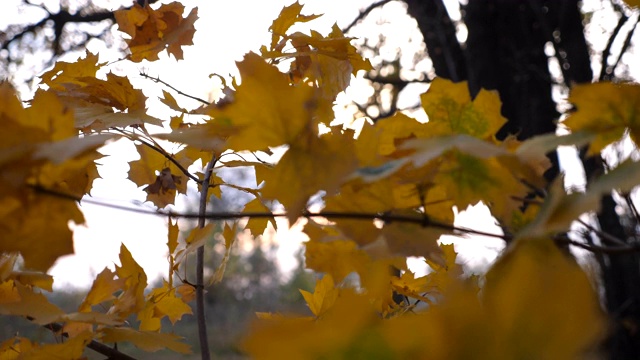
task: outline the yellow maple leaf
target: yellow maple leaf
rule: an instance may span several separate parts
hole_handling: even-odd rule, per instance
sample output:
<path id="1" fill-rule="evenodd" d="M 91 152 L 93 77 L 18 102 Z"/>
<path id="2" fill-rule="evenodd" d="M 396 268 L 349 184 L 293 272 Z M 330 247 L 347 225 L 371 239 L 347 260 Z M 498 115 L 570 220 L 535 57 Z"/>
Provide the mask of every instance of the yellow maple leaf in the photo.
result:
<path id="1" fill-rule="evenodd" d="M 312 135 L 297 140 L 283 156 L 275 167 L 269 171 L 264 173 L 265 184 L 262 190 L 263 197 L 267 199 L 276 199 L 282 203 L 287 210 L 287 217 L 292 225 L 305 209 L 309 198 L 320 190 L 324 190 L 330 194 L 336 191 L 340 185 L 357 166 L 357 161 L 354 155 L 353 146 L 353 138 L 335 131 L 318 138 Z"/>
<path id="2" fill-rule="evenodd" d="M 274 216 L 269 218 L 249 218 L 247 223 L 246 228 L 250 230 L 253 236 L 258 236 L 263 234 L 269 223 L 275 226 L 275 220 Z M 272 211 L 260 200 L 261 199 L 257 197 L 245 205 L 243 212 L 248 213 L 252 212 L 259 213 L 263 213 Z"/>
<path id="3" fill-rule="evenodd" d="M 152 290 L 147 296 L 147 301 L 153 308 L 154 317 L 161 319 L 165 316 L 168 317 L 172 324 L 174 324 L 186 314 L 192 314 L 191 307 L 181 298 L 176 297 L 176 291 L 170 287 L 170 285 L 167 281 L 163 281 L 163 286 Z"/>
<path id="4" fill-rule="evenodd" d="M 619 140 L 628 128 L 631 139 L 638 145 L 640 142 L 640 106 L 637 100 L 640 96 L 640 84 L 616 84 L 607 82 L 589 84 L 579 84 L 572 88 L 569 99 L 576 107 L 577 111 L 571 114 L 563 123 L 573 132 L 583 130 L 593 133 L 596 137 L 590 144 L 588 154 L 593 155 L 597 154 L 608 145 Z"/>
<path id="5" fill-rule="evenodd" d="M 507 250 L 487 274 L 487 281 L 483 291 L 483 301 L 485 310 L 490 317 L 494 334 L 500 338 L 503 345 L 502 351 L 508 355 L 500 358 L 518 358 L 525 355 L 540 358 L 574 358 L 593 346 L 605 333 L 605 323 L 599 304 L 598 297 L 586 275 L 578 265 L 562 254 L 552 240 L 547 238 L 520 239 Z"/>
<path id="6" fill-rule="evenodd" d="M 273 22 L 269 29 L 272 33 L 271 50 L 275 50 L 279 40 L 285 36 L 288 29 L 294 24 L 298 22 L 307 22 L 312 20 L 321 16 L 322 15 L 304 15 L 300 14 L 303 7 L 297 0 L 296 2 L 288 6 L 283 7 L 278 17 Z"/>
<path id="7" fill-rule="evenodd" d="M 425 276 L 416 278 L 414 273 L 410 271 L 404 271 L 400 277 L 394 275 L 391 279 L 391 284 L 393 287 L 394 291 L 400 294 L 420 300 L 430 304 L 432 303 L 432 299 L 425 296 L 434 289 L 430 284 L 428 276 Z"/>
<path id="8" fill-rule="evenodd" d="M 78 309 L 81 312 L 85 312 L 90 311 L 92 306 L 99 304 L 103 302 L 115 299 L 114 293 L 124 287 L 124 279 L 120 278 L 116 278 L 116 273 L 106 268 L 101 273 L 96 276 L 89 291 Z"/>
<path id="9" fill-rule="evenodd" d="M 501 103 L 497 92 L 481 89 L 473 101 L 470 95 L 467 82 L 452 83 L 449 79 L 437 78 L 432 82 L 428 91 L 421 96 L 422 106 L 429 117 L 428 129 L 430 136 L 464 134 L 483 139 L 491 139 L 495 134 L 507 121 L 500 113 Z"/>
<path id="10" fill-rule="evenodd" d="M 326 274 L 321 279 L 317 280 L 315 288 L 313 293 L 303 290 L 300 291 L 311 311 L 316 317 L 320 317 L 333 306 L 339 295 L 339 290 L 335 288 L 333 279 L 330 275 Z"/>
<path id="11" fill-rule="evenodd" d="M 147 277 L 143 269 L 135 260 L 124 244 L 121 244 L 120 251 L 120 266 L 116 266 L 116 273 L 119 279 L 123 279 L 124 283 L 123 291 L 117 298 L 108 313 L 118 315 L 123 319 L 145 308 L 145 302 L 144 291 L 147 285 Z"/>
<path id="12" fill-rule="evenodd" d="M 176 195 L 176 192 L 186 194 L 187 184 L 186 177 L 180 172 L 181 170 L 173 163 L 168 161 L 165 156 L 153 149 L 141 144 L 135 145 L 141 159 L 129 162 L 130 169 L 128 173 L 128 178 L 139 186 L 145 186 L 144 191 L 147 192 L 147 200 L 152 202 L 157 206 L 162 208 L 169 204 L 174 204 Z"/>
<path id="13" fill-rule="evenodd" d="M 103 64 L 97 64 L 97 57 L 87 53 L 86 58 L 73 63 L 65 63 L 61 66 L 54 68 L 55 73 L 45 73 L 47 79 L 43 82 L 50 87 L 50 91 L 57 95 L 66 107 L 71 108 L 75 114 L 75 127 L 86 132 L 103 130 L 113 127 L 124 127 L 132 125 L 152 124 L 153 125 L 162 126 L 162 121 L 146 114 L 146 98 L 142 91 L 133 87 L 127 78 L 108 73 L 106 81 L 96 78 L 95 71 Z"/>
<path id="14" fill-rule="evenodd" d="M 393 222 L 383 227 L 382 232 L 388 248 L 392 254 L 407 256 L 420 256 L 437 261 L 442 257 L 442 253 L 437 241 L 444 232 L 443 230 L 422 226 L 410 223 L 403 223 Z M 420 214 L 410 211 L 401 213 L 403 214 L 420 216 Z"/>
<path id="15" fill-rule="evenodd" d="M 320 272 L 328 274 L 337 282 L 341 282 L 346 276 L 353 272 L 363 272 L 370 260 L 367 255 L 363 250 L 358 249 L 356 244 L 352 241 L 346 240 L 336 240 L 327 242 L 311 241 L 305 243 L 305 263 L 307 268 Z"/>
<path id="16" fill-rule="evenodd" d="M 21 343 L 20 359 L 52 359 L 56 358 L 63 359 L 81 359 L 83 355 L 85 348 L 93 339 L 93 334 L 89 331 L 84 331 L 62 343 L 56 344 L 48 344 L 25 347 L 23 343 Z"/>
<path id="17" fill-rule="evenodd" d="M 234 126 L 240 129 L 239 134 L 231 136 L 227 145 L 234 150 L 244 150 L 257 151 L 285 144 L 294 143 L 303 132 L 310 131 L 317 134 L 317 129 L 313 129 L 314 89 L 305 85 L 291 86 L 287 75 L 280 72 L 275 66 L 267 64 L 261 57 L 253 53 L 248 53 L 243 61 L 236 63 L 243 83 L 238 86 L 234 97 L 234 101 L 210 113 L 217 118 L 229 118 Z"/>
<path id="18" fill-rule="evenodd" d="M 125 327 L 117 328 L 105 328 L 100 331 L 102 334 L 102 341 L 112 343 L 122 342 L 126 341 L 147 352 L 153 352 L 164 349 L 169 349 L 179 353 L 186 354 L 191 353 L 190 345 L 181 342 L 182 337 L 173 334 L 165 333 L 160 333 L 153 331 L 139 331 Z"/>
<path id="19" fill-rule="evenodd" d="M 120 30 L 132 38 L 126 41 L 131 52 L 130 59 L 136 63 L 146 59 L 150 61 L 158 60 L 158 54 L 165 49 L 178 60 L 184 59 L 181 46 L 193 45 L 192 39 L 195 32 L 194 23 L 198 19 L 197 8 L 193 8 L 187 16 L 183 19 L 184 6 L 178 2 L 173 2 L 168 4 L 163 4 L 156 10 L 152 9 L 148 3 L 144 7 L 137 3 L 131 8 L 127 10 L 119 10 L 114 13 Z"/>
<path id="20" fill-rule="evenodd" d="M 33 319 L 32 321 L 41 325 L 47 324 L 58 320 L 64 313 L 59 307 L 53 304 L 41 293 L 35 291 L 30 287 L 16 282 L 12 280 L 6 280 L 0 284 L 0 310 L 0 314 L 7 315 L 27 316 Z"/>

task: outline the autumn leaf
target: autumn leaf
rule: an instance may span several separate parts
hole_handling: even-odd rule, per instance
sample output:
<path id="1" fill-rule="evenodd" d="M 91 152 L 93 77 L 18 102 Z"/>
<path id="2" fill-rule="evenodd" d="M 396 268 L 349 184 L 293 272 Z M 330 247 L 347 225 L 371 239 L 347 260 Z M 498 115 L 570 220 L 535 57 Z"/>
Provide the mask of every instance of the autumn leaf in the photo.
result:
<path id="1" fill-rule="evenodd" d="M 116 273 L 106 268 L 101 273 L 97 275 L 89 291 L 78 309 L 81 312 L 91 311 L 91 307 L 98 304 L 115 299 L 115 292 L 123 288 L 126 279 L 116 278 Z"/>
<path id="2" fill-rule="evenodd" d="M 24 341 L 20 341 L 19 350 L 20 359 L 52 359 L 56 358 L 65 359 L 78 359 L 82 358 L 86 346 L 90 343 L 93 338 L 93 334 L 89 331 L 85 331 L 62 343 L 56 344 L 35 345 L 27 346 Z"/>
<path id="3" fill-rule="evenodd" d="M 228 146 L 235 150 L 244 150 L 257 151 L 285 144 L 294 143 L 301 134 L 307 130 L 317 134 L 317 129 L 308 129 L 314 124 L 312 120 L 314 105 L 314 89 L 308 86 L 291 86 L 286 74 L 281 73 L 275 66 L 267 64 L 261 57 L 253 53 L 248 53 L 242 61 L 237 63 L 242 82 L 238 87 L 233 102 L 212 113 L 215 118 L 229 118 L 234 126 L 240 129 L 239 134 L 230 137 Z"/>
<path id="4" fill-rule="evenodd" d="M 143 269 L 133 258 L 131 254 L 123 243 L 120 248 L 120 266 L 116 266 L 116 273 L 119 279 L 123 279 L 124 283 L 123 292 L 117 297 L 108 313 L 117 315 L 124 319 L 130 315 L 136 313 L 145 307 L 145 302 L 144 291 L 147 285 L 147 277 Z"/>
<path id="5" fill-rule="evenodd" d="M 65 313 L 57 306 L 51 303 L 43 294 L 36 292 L 31 288 L 11 280 L 6 280 L 0 284 L 0 314 L 7 315 L 12 315 L 27 316 L 33 319 L 32 321 L 38 324 L 44 325 L 55 321 Z"/>
<path id="6" fill-rule="evenodd" d="M 154 317 L 161 319 L 166 316 L 172 324 L 174 324 L 181 319 L 183 315 L 192 314 L 191 307 L 185 303 L 183 299 L 176 296 L 176 293 L 175 289 L 170 288 L 170 284 L 166 281 L 163 281 L 163 286 L 152 290 L 147 296 L 147 303 L 153 306 Z"/>
<path id="7" fill-rule="evenodd" d="M 152 352 L 164 349 L 168 349 L 183 354 L 187 354 L 191 353 L 190 345 L 180 342 L 183 338 L 173 334 L 165 333 L 160 333 L 152 331 L 139 331 L 125 327 L 117 328 L 105 328 L 101 330 L 102 336 L 102 341 L 111 343 L 128 342 L 145 351 Z"/>
<path id="8" fill-rule="evenodd" d="M 506 356 L 500 358 L 518 358 L 523 355 L 539 358 L 574 358 L 593 346 L 604 335 L 606 326 L 601 311 L 597 295 L 591 283 L 580 267 L 561 253 L 552 240 L 547 238 L 531 239 L 519 240 L 508 249 L 487 274 L 487 282 L 484 288 L 483 301 L 487 314 L 492 314 L 491 321 L 494 334 L 502 340 L 502 351 Z M 531 311 L 531 304 L 535 304 L 535 311 Z"/>
<path id="9" fill-rule="evenodd" d="M 316 285 L 313 293 L 302 290 L 300 290 L 312 313 L 317 317 L 321 316 L 333 306 L 339 294 L 339 290 L 335 288 L 333 278 L 329 275 L 324 275 L 321 279 L 316 282 Z"/>
<path id="10" fill-rule="evenodd" d="M 472 101 L 467 82 L 454 83 L 443 78 L 435 78 L 428 91 L 421 96 L 422 106 L 429 117 L 428 127 L 430 136 L 434 137 L 445 135 L 463 134 L 482 139 L 490 140 L 495 134 L 507 121 L 500 113 L 501 103 L 497 92 L 481 89 Z"/>
<path id="11" fill-rule="evenodd" d="M 340 185 L 355 168 L 357 164 L 353 151 L 353 139 L 336 131 L 318 138 L 314 136 L 298 139 L 284 155 L 273 169 L 265 173 L 265 186 L 261 189 L 264 199 L 276 199 L 287 208 L 287 217 L 292 225 L 305 209 L 309 198 L 320 190 L 324 190 L 328 193 L 336 192 Z"/>
<path id="12" fill-rule="evenodd" d="M 640 96 L 640 84 L 618 84 L 607 82 L 600 82 L 591 84 L 579 84 L 571 88 L 569 100 L 578 110 L 572 114 L 562 123 L 573 132 L 585 129 L 595 135 L 595 139 L 590 143 L 588 155 L 596 155 L 608 145 L 621 139 L 627 128 L 631 138 L 636 144 L 640 144 L 640 119 L 638 115 L 640 108 L 637 100 Z"/>
<path id="13" fill-rule="evenodd" d="M 305 263 L 307 268 L 330 275 L 332 279 L 339 283 L 348 275 L 353 272 L 363 272 L 370 260 L 365 252 L 359 249 L 354 241 L 344 240 L 336 240 L 327 242 L 313 241 L 305 242 Z"/>
<path id="14" fill-rule="evenodd" d="M 576 193 L 568 194 L 564 188 L 561 178 L 555 180 L 550 187 L 549 194 L 542 205 L 535 219 L 523 229 L 519 236 L 537 237 L 567 230 L 573 221 L 577 219 L 583 213 L 600 210 L 602 196 L 614 190 L 624 192 L 630 191 L 640 183 L 640 162 L 628 159 L 614 169 L 592 181 L 584 193 Z"/>
<path id="15" fill-rule="evenodd" d="M 183 60 L 182 46 L 193 45 L 192 39 L 195 32 L 194 23 L 198 19 L 197 8 L 193 8 L 187 17 L 183 18 L 184 6 L 178 2 L 174 2 L 167 4 L 163 4 L 156 10 L 152 9 L 148 3 L 143 6 L 137 3 L 131 8 L 127 10 L 120 10 L 113 12 L 120 30 L 132 38 L 126 41 L 131 52 L 130 59 L 135 62 L 146 60 L 153 61 L 158 60 L 158 54 L 165 49 L 178 60 Z"/>
<path id="16" fill-rule="evenodd" d="M 442 253 L 437 241 L 445 232 L 441 230 L 409 223 L 398 223 L 394 222 L 384 226 L 382 230 L 382 235 L 384 238 L 391 254 L 406 256 L 421 256 L 436 261 L 441 261 Z M 408 212 L 402 214 L 412 214 Z M 420 214 L 415 214 L 417 218 Z"/>
<path id="17" fill-rule="evenodd" d="M 298 22 L 307 22 L 312 20 L 321 16 L 322 15 L 304 15 L 300 14 L 303 7 L 297 0 L 296 2 L 288 6 L 283 7 L 278 17 L 273 22 L 269 29 L 272 33 L 271 50 L 275 50 L 280 38 L 285 36 L 288 29 L 294 24 Z"/>
<path id="18" fill-rule="evenodd" d="M 183 174 L 179 175 L 181 170 L 174 164 L 168 161 L 165 156 L 153 149 L 141 144 L 135 145 L 141 159 L 130 162 L 129 179 L 139 186 L 145 186 L 144 191 L 147 192 L 147 200 L 152 202 L 160 208 L 164 207 L 175 202 L 176 192 L 186 194 L 187 185 L 186 178 Z"/>
<path id="19" fill-rule="evenodd" d="M 247 223 L 246 228 L 250 230 L 253 236 L 258 236 L 263 234 L 269 223 L 270 223 L 275 227 L 276 222 L 274 217 L 264 218 L 259 218 L 255 217 L 253 218 L 249 218 Z M 271 211 L 260 199 L 261 198 L 256 197 L 245 205 L 243 212 L 248 213 L 267 213 Z"/>

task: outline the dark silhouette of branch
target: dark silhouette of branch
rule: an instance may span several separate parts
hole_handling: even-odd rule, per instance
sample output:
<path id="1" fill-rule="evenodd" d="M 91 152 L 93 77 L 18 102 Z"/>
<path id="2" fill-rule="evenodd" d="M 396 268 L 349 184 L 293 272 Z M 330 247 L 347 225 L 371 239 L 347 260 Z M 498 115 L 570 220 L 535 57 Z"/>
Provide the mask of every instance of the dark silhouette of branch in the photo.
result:
<path id="1" fill-rule="evenodd" d="M 431 83 L 432 79 L 427 79 L 405 80 L 398 77 L 393 77 L 375 76 L 365 75 L 364 78 L 373 82 L 384 84 L 389 84 L 400 87 L 401 89 L 405 87 L 410 84 L 419 83 L 426 84 Z"/>
<path id="2" fill-rule="evenodd" d="M 135 358 L 125 354 L 121 352 L 114 348 L 108 346 L 98 341 L 92 340 L 86 347 L 105 356 L 112 360 L 135 360 Z M 44 324 L 43 327 L 55 333 L 61 333 L 62 337 L 68 338 L 68 333 L 62 332 L 63 328 L 63 325 L 56 323 Z M 32 322 L 33 318 L 28 316 L 26 318 Z"/>
<path id="3" fill-rule="evenodd" d="M 331 220 L 339 219 L 350 220 L 369 220 L 367 221 L 379 220 L 387 224 L 392 222 L 409 223 L 458 233 L 458 235 L 477 235 L 503 239 L 511 238 L 509 235 L 505 235 L 486 232 L 465 227 L 461 227 L 431 219 L 418 213 L 411 215 L 396 214 L 392 212 L 373 213 L 363 212 L 345 212 L 327 211 L 315 212 L 305 211 L 299 216 L 307 218 L 325 218 Z M 144 209 L 145 208 L 134 208 L 105 202 L 89 198 L 85 198 L 36 185 L 31 188 L 40 193 L 56 197 L 75 201 L 79 203 L 84 203 L 101 206 L 114 209 L 142 214 L 171 217 L 169 218 L 200 219 L 202 218 L 215 221 L 228 220 L 236 220 L 246 218 L 263 218 L 270 219 L 276 217 L 287 217 L 287 213 L 257 212 L 224 212 L 206 213 L 203 215 L 199 213 L 180 213 L 172 211 Z"/>
<path id="4" fill-rule="evenodd" d="M 621 16 L 617 24 L 609 38 L 605 47 L 602 53 L 601 65 L 601 69 L 599 77 L 600 81 L 610 80 L 611 76 L 613 72 L 611 68 L 608 63 L 608 59 L 611 54 L 611 50 L 612 46 L 620 31 L 628 19 L 628 18 L 624 13 L 620 12 Z"/>
<path id="5" fill-rule="evenodd" d="M 370 5 L 359 13 L 357 17 L 348 25 L 344 28 L 342 30 L 343 33 L 346 33 L 354 26 L 360 21 L 366 17 L 370 12 L 376 8 L 383 6 L 393 0 L 381 0 Z"/>
<path id="6" fill-rule="evenodd" d="M 163 81 L 157 77 L 152 77 L 142 72 L 140 72 L 140 76 L 141 76 L 154 82 L 159 83 L 171 89 L 180 95 L 200 102 L 206 105 L 211 105 L 211 103 L 205 100 L 195 96 L 190 95 L 181 91 L 169 84 Z"/>
<path id="7" fill-rule="evenodd" d="M 375 213 L 323 211 L 317 212 L 304 211 L 300 216 L 306 218 L 324 218 L 330 220 L 378 220 L 388 224 L 394 222 L 409 223 L 456 233 L 461 236 L 470 235 L 484 236 L 502 239 L 508 242 L 514 239 L 512 234 L 499 234 L 491 233 L 441 222 L 419 214 L 413 215 L 396 214 L 392 212 Z M 52 196 L 111 208 L 143 214 L 162 216 L 173 218 L 198 219 L 206 219 L 215 221 L 228 220 L 234 220 L 246 218 L 262 218 L 270 219 L 276 217 L 286 217 L 287 213 L 257 212 L 232 212 L 204 213 L 181 213 L 170 211 L 133 208 L 108 203 L 92 199 L 87 199 L 34 185 L 33 189 L 40 193 Z M 584 243 L 569 239 L 566 234 L 554 236 L 554 241 L 559 244 L 573 245 L 595 253 L 611 254 L 623 254 L 640 252 L 640 245 L 630 245 L 610 247 Z"/>
<path id="8" fill-rule="evenodd" d="M 140 141 L 144 145 L 150 148 L 164 156 L 167 160 L 174 164 L 181 172 L 194 181 L 199 184 L 202 184 L 202 180 L 201 180 L 196 176 L 192 174 L 170 154 L 159 145 L 150 143 L 145 140 L 131 134 L 121 129 L 115 128 L 111 128 L 111 130 L 117 131 L 133 141 Z"/>
<path id="9" fill-rule="evenodd" d="M 622 57 L 628 49 L 631 43 L 632 38 L 635 31 L 639 22 L 640 22 L 640 17 L 637 18 L 631 30 L 628 32 L 616 61 L 611 67 L 611 72 L 609 73 L 614 74 L 615 70 L 619 64 L 622 58 Z"/>

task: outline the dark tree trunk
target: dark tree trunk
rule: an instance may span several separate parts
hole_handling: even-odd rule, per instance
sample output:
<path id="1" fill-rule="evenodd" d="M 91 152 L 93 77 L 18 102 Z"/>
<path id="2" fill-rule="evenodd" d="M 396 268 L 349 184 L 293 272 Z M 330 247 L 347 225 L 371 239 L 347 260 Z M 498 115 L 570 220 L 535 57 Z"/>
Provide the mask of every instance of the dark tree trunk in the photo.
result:
<path id="1" fill-rule="evenodd" d="M 471 94 L 476 94 L 481 88 L 497 90 L 502 101 L 502 113 L 509 121 L 498 134 L 501 139 L 509 135 L 517 135 L 519 139 L 526 139 L 536 135 L 555 132 L 559 114 L 552 98 L 552 79 L 544 49 L 548 44 L 553 45 L 565 85 L 569 87 L 576 83 L 587 83 L 593 80 L 589 50 L 584 36 L 582 19 L 577 0 L 534 0 L 524 1 L 502 0 L 469 0 L 463 11 L 463 20 L 468 30 L 468 39 L 462 47 L 455 38 L 455 28 L 444 7 L 442 0 L 405 0 L 408 6 L 408 13 L 415 18 L 422 33 L 437 75 L 455 81 L 468 80 Z M 612 334 L 605 347 L 607 357 L 613 359 L 640 359 L 640 256 L 632 254 L 606 256 L 595 254 L 600 265 L 605 307 L 614 323 Z M 602 209 L 598 219 L 601 230 L 621 239 L 627 239 L 616 210 L 616 203 L 610 195 L 602 198 Z M 591 179 L 603 173 L 602 162 L 597 159 L 583 159 L 587 179 Z M 550 155 L 554 166 L 547 174 L 548 179 L 555 178 L 559 171 L 556 153 Z"/>

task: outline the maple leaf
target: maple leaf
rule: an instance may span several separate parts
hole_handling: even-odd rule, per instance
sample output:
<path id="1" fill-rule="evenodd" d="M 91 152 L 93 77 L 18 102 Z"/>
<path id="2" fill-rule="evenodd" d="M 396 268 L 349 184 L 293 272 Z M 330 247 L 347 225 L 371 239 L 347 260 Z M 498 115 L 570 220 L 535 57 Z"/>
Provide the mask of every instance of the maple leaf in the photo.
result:
<path id="1" fill-rule="evenodd" d="M 418 225 L 409 223 L 392 223 L 384 226 L 382 230 L 382 234 L 391 253 L 406 256 L 420 256 L 437 261 L 442 258 L 442 253 L 437 241 L 444 232 L 443 230 L 426 227 L 422 227 Z M 406 212 L 406 214 L 414 214 L 419 215 L 414 212 Z"/>
<path id="2" fill-rule="evenodd" d="M 248 53 L 242 61 L 237 63 L 242 82 L 238 87 L 233 102 L 211 112 L 212 117 L 231 119 L 232 125 L 240 129 L 239 134 L 230 137 L 228 144 L 230 149 L 257 151 L 285 144 L 294 143 L 301 134 L 307 130 L 317 134 L 317 129 L 311 128 L 314 103 L 314 89 L 308 86 L 290 86 L 288 76 L 280 72 L 275 66 L 267 64 L 261 57 L 254 53 Z"/>
<path id="3" fill-rule="evenodd" d="M 572 114 L 562 123 L 572 131 L 585 130 L 595 134 L 595 139 L 590 143 L 588 155 L 596 155 L 608 145 L 620 139 L 628 128 L 631 139 L 637 144 L 640 144 L 640 119 L 638 115 L 640 108 L 637 100 L 640 96 L 640 84 L 616 84 L 608 82 L 600 82 L 591 84 L 580 84 L 572 88 L 569 99 L 576 107 L 577 111 Z"/>
<path id="4" fill-rule="evenodd" d="M 262 235 L 270 222 L 275 228 L 276 224 L 274 216 L 269 218 L 249 218 L 246 227 L 248 229 L 251 231 L 252 235 L 257 236 Z M 259 199 L 261 198 L 256 197 L 245 205 L 243 212 L 247 213 L 254 212 L 258 213 L 263 212 L 268 212 L 272 211 Z"/>
<path id="5" fill-rule="evenodd" d="M 125 327 L 117 328 L 105 328 L 101 330 L 103 342 L 117 343 L 126 341 L 145 351 L 152 352 L 164 349 L 169 349 L 176 352 L 184 354 L 191 353 L 190 345 L 180 342 L 183 338 L 173 334 L 164 333 L 160 333 L 153 331 L 139 331 Z"/>
<path id="6" fill-rule="evenodd" d="M 174 324 L 186 314 L 192 314 L 191 307 L 185 303 L 183 299 L 176 297 L 176 291 L 170 287 L 170 285 L 167 281 L 163 281 L 163 286 L 152 290 L 147 296 L 147 301 L 153 308 L 154 317 L 160 319 L 164 317 L 168 317 L 171 323 Z"/>
<path id="7" fill-rule="evenodd" d="M 452 83 L 449 79 L 437 78 L 432 81 L 428 91 L 421 96 L 422 106 L 429 117 L 428 127 L 430 136 L 434 137 L 442 135 L 464 134 L 483 139 L 491 139 L 500 128 L 507 122 L 500 112 L 501 104 L 497 92 L 482 89 L 472 101 L 467 82 Z"/>
<path id="8" fill-rule="evenodd" d="M 414 273 L 410 271 L 404 271 L 400 277 L 395 276 L 391 278 L 391 283 L 395 292 L 410 297 L 423 301 L 427 303 L 431 304 L 432 300 L 424 295 L 432 290 L 432 287 L 429 282 L 429 278 L 425 276 L 416 278 Z"/>
<path id="9" fill-rule="evenodd" d="M 297 0 L 296 2 L 288 6 L 283 7 L 278 17 L 273 22 L 269 29 L 272 33 L 271 50 L 275 50 L 280 38 L 283 38 L 286 34 L 287 30 L 293 25 L 298 22 L 307 22 L 322 16 L 320 15 L 301 15 L 300 13 L 303 7 Z"/>
<path id="10" fill-rule="evenodd" d="M 124 287 L 125 280 L 121 278 L 116 278 L 116 273 L 106 268 L 101 273 L 96 276 L 89 291 L 80 305 L 78 309 L 81 312 L 85 312 L 90 311 L 92 306 L 115 299 L 114 293 Z"/>
<path id="11" fill-rule="evenodd" d="M 43 294 L 36 292 L 31 288 L 11 280 L 6 280 L 0 284 L 0 314 L 7 315 L 12 315 L 27 316 L 31 317 L 33 322 L 42 325 L 56 321 L 64 312 L 58 307 L 50 302 Z"/>
<path id="12" fill-rule="evenodd" d="M 183 175 L 176 175 L 181 171 L 175 164 L 168 161 L 164 155 L 153 149 L 141 144 L 135 145 L 141 159 L 129 162 L 130 169 L 128 173 L 129 179 L 139 186 L 145 186 L 144 191 L 147 192 L 147 200 L 152 202 L 161 209 L 169 204 L 174 204 L 177 191 L 185 195 L 187 190 L 186 177 Z M 191 159 L 185 159 L 184 165 L 188 166 Z"/>
<path id="13" fill-rule="evenodd" d="M 222 281 L 227 265 L 230 259 L 231 252 L 231 248 L 235 241 L 237 236 L 237 223 L 234 223 L 233 226 L 226 224 L 224 225 L 224 229 L 221 235 L 222 235 L 225 243 L 225 252 L 223 258 L 220 263 L 214 274 L 211 278 L 208 283 L 209 286 L 218 283 Z"/>
<path id="14" fill-rule="evenodd" d="M 330 275 L 336 282 L 340 282 L 348 275 L 353 272 L 363 272 L 369 260 L 367 254 L 362 250 L 358 249 L 356 244 L 352 241 L 344 240 L 336 240 L 328 242 L 310 241 L 305 243 L 305 263 L 307 268 Z"/>
<path id="15" fill-rule="evenodd" d="M 133 258 L 131 254 L 124 244 L 121 244 L 120 251 L 120 259 L 121 265 L 116 267 L 116 273 L 119 279 L 124 280 L 123 292 L 117 297 L 108 313 L 117 315 L 124 319 L 130 315 L 138 312 L 145 308 L 145 302 L 144 291 L 147 285 L 147 277 L 143 269 Z"/>
<path id="16" fill-rule="evenodd" d="M 144 7 L 137 3 L 129 9 L 115 11 L 114 14 L 120 30 L 132 38 L 126 41 L 131 52 L 130 59 L 135 62 L 145 60 L 154 61 L 159 59 L 158 54 L 165 49 L 178 60 L 183 59 L 183 52 L 180 46 L 193 45 L 192 39 L 195 32 L 194 23 L 198 19 L 197 8 L 193 8 L 186 18 L 182 17 L 184 6 L 178 2 L 174 2 L 167 4 L 163 4 L 156 10 L 152 9 L 148 3 Z"/>
<path id="17" fill-rule="evenodd" d="M 593 290 L 591 283 L 580 267 L 561 253 L 552 240 L 547 238 L 520 239 L 505 252 L 487 274 L 487 281 L 483 291 L 483 301 L 485 310 L 490 317 L 494 334 L 503 341 L 505 357 L 515 358 L 522 354 L 533 355 L 538 358 L 573 358 L 594 344 L 604 335 L 605 323 L 601 312 L 597 294 Z M 536 312 L 531 311 L 531 304 L 535 304 Z"/>
<path id="18" fill-rule="evenodd" d="M 302 290 L 300 291 L 311 311 L 317 317 L 321 316 L 334 305 L 335 302 L 339 295 L 339 290 L 335 288 L 333 278 L 329 275 L 324 275 L 321 279 L 316 282 L 316 285 L 313 293 Z"/>
<path id="19" fill-rule="evenodd" d="M 39 345 L 30 343 L 27 339 L 21 338 L 19 344 L 12 344 L 13 352 L 18 351 L 19 359 L 52 359 L 56 358 L 65 359 L 81 359 L 86 347 L 93 339 L 93 334 L 89 331 L 85 331 L 62 343 L 56 344 L 51 344 Z"/>
<path id="20" fill-rule="evenodd" d="M 545 200 L 535 218 L 522 231 L 518 236 L 536 237 L 567 230 L 573 221 L 577 219 L 583 213 L 600 210 L 602 196 L 609 193 L 613 190 L 624 192 L 629 192 L 640 183 L 640 162 L 628 159 L 614 169 L 591 182 L 584 193 L 577 193 L 567 194 L 561 178 L 556 179 L 550 186 L 549 195 Z"/>
<path id="21" fill-rule="evenodd" d="M 113 127 L 124 127 L 132 125 L 152 124 L 153 125 L 162 126 L 162 121 L 147 115 L 145 106 L 146 98 L 141 90 L 134 89 L 128 79 L 111 73 L 106 74 L 107 80 L 100 80 L 95 77 L 96 69 L 103 65 L 97 63 L 97 57 L 87 53 L 86 58 L 75 63 L 66 63 L 62 66 L 54 68 L 51 73 L 46 73 L 46 79 L 42 82 L 50 87 L 49 91 L 57 95 L 65 106 L 71 108 L 75 114 L 75 127 L 86 132 L 103 130 Z"/>
<path id="22" fill-rule="evenodd" d="M 287 208 L 287 217 L 292 225 L 305 209 L 309 198 L 320 190 L 324 190 L 330 194 L 336 191 L 349 174 L 356 168 L 357 161 L 353 153 L 353 138 L 335 131 L 318 138 L 312 135 L 305 138 L 298 139 L 283 156 L 275 167 L 264 174 L 265 184 L 262 190 L 263 197 L 267 199 L 277 199 Z"/>

